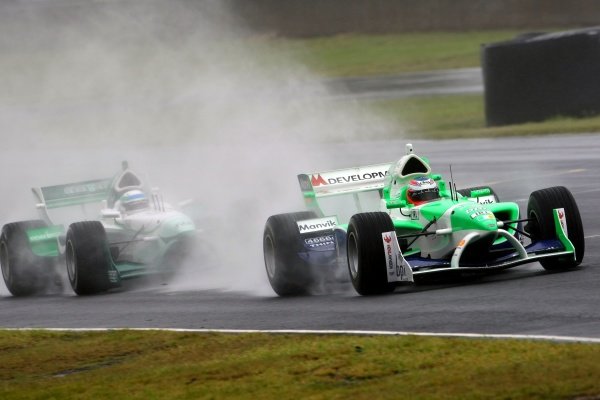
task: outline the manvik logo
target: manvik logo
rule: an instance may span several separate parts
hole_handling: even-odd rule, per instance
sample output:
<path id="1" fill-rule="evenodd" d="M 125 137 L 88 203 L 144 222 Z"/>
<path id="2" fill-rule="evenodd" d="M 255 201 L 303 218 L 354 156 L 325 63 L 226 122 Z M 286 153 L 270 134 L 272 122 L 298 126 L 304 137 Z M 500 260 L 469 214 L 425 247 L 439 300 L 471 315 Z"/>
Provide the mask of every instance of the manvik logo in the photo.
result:
<path id="1" fill-rule="evenodd" d="M 391 236 L 387 235 L 385 237 L 384 235 L 384 240 L 386 243 L 390 243 L 392 239 L 391 240 Z"/>
<path id="2" fill-rule="evenodd" d="M 327 185 L 327 183 L 322 177 L 319 173 L 318 175 L 312 175 L 311 182 L 311 183 L 313 187 L 316 186 Z"/>
<path id="3" fill-rule="evenodd" d="M 307 222 L 301 221 L 297 222 L 300 234 L 319 231 L 333 229 L 337 226 L 337 220 L 333 219 L 324 219 L 322 220 L 314 220 Z"/>

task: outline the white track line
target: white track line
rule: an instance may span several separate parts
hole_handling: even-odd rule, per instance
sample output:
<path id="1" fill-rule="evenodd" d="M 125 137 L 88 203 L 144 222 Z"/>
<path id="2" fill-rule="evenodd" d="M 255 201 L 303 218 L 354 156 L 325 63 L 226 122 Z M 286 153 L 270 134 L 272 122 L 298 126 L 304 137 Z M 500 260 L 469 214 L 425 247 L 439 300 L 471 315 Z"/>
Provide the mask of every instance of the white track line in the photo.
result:
<path id="1" fill-rule="evenodd" d="M 588 239 L 592 238 L 596 238 L 600 237 L 600 234 L 596 235 L 586 236 L 583 238 Z"/>
<path id="2" fill-rule="evenodd" d="M 131 331 L 158 331 L 181 332 L 210 333 L 228 333 L 233 334 L 256 333 L 281 334 L 335 335 L 385 336 L 415 336 L 432 337 L 465 338 L 504 339 L 538 340 L 543 341 L 590 343 L 600 343 L 600 338 L 594 338 L 567 336 L 506 334 L 451 333 L 416 332 L 396 331 L 374 331 L 352 330 L 257 330 L 235 329 L 197 329 L 175 328 L 3 328 L 0 330 L 9 331 L 34 331 L 81 332 L 97 332 L 120 331 L 130 330 Z"/>

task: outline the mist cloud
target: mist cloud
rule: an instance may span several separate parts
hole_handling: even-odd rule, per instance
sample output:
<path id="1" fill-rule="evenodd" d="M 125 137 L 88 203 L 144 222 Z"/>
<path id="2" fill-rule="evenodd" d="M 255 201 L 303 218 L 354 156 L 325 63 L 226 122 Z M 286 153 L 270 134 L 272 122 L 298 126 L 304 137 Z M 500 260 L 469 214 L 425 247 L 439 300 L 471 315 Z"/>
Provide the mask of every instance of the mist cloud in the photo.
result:
<path id="1" fill-rule="evenodd" d="M 36 217 L 30 187 L 112 176 L 126 158 L 133 168 L 146 172 L 154 185 L 160 187 L 168 200 L 195 199 L 203 216 L 203 232 L 215 250 L 219 268 L 206 275 L 187 276 L 183 289 L 212 288 L 243 290 L 261 294 L 271 294 L 264 271 L 261 246 L 263 225 L 269 214 L 302 209 L 296 178 L 297 173 L 354 164 L 343 155 L 322 149 L 323 144 L 384 135 L 390 130 L 388 124 L 368 113 L 357 103 L 330 100 L 326 89 L 315 74 L 250 32 L 222 1 L 137 1 L 26 1 L 0 4 L 0 127 L 2 134 L 1 223 Z"/>

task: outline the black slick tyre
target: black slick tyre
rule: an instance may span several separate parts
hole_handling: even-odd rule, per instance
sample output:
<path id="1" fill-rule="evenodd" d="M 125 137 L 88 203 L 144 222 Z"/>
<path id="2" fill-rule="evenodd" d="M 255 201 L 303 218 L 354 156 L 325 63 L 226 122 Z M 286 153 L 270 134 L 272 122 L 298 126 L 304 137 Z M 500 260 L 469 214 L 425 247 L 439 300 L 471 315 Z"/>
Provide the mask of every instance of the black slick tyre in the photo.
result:
<path id="1" fill-rule="evenodd" d="M 382 233 L 394 230 L 393 222 L 387 213 L 381 212 L 371 212 L 356 214 L 350 219 L 347 234 L 347 258 L 350 277 L 355 290 L 362 295 L 370 295 L 388 293 L 394 290 L 396 284 L 387 282 L 387 270 L 382 237 Z"/>
<path id="2" fill-rule="evenodd" d="M 2 271 L 2 275 L 7 288 L 13 296 L 26 296 L 39 293 L 44 290 L 49 283 L 55 278 L 54 259 L 47 258 L 38 256 L 33 253 L 27 237 L 27 230 L 46 227 L 47 225 L 43 220 L 32 220 L 11 223 L 7 224 L 2 227 L 2 232 L 0 238 L 0 262 Z"/>
<path id="3" fill-rule="evenodd" d="M 564 208 L 567 226 L 568 236 L 575 249 L 575 257 L 544 259 L 540 260 L 541 265 L 547 270 L 556 271 L 571 269 L 577 266 L 582 262 L 585 250 L 585 242 L 582 222 L 578 207 L 570 191 L 566 187 L 558 186 L 539 190 L 532 192 L 529 198 L 527 210 L 527 216 L 530 220 L 524 228 L 531 236 L 533 241 L 548 239 L 556 239 L 555 225 L 553 211 L 555 209 Z"/>
<path id="4" fill-rule="evenodd" d="M 265 225 L 263 236 L 263 252 L 266 271 L 272 289 L 280 296 L 289 296 L 300 295 L 308 293 L 312 282 L 310 267 L 298 254 L 303 248 L 298 226 L 296 222 L 317 217 L 316 213 L 312 211 L 298 212 L 274 215 L 269 217 Z"/>
<path id="5" fill-rule="evenodd" d="M 74 292 L 79 295 L 89 295 L 105 291 L 112 287 L 109 277 L 109 273 L 111 266 L 111 259 L 104 228 L 100 222 L 96 221 L 85 221 L 71 224 L 68 229 L 66 239 L 65 256 L 69 281 Z"/>

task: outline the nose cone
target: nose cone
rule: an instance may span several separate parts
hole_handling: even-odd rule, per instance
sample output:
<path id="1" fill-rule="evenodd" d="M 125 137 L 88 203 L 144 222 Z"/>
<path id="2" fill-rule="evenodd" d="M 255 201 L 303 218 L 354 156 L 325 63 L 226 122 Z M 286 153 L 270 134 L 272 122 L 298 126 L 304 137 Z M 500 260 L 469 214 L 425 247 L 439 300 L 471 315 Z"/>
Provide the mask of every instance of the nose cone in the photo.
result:
<path id="1" fill-rule="evenodd" d="M 456 208 L 452 211 L 451 218 L 452 226 L 455 231 L 462 230 L 473 230 L 490 232 L 497 231 L 497 223 L 494 214 L 484 206 L 479 204 L 472 203 L 462 205 Z"/>

